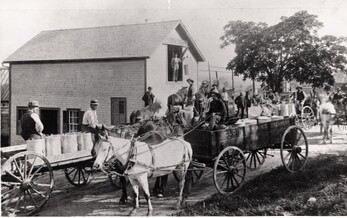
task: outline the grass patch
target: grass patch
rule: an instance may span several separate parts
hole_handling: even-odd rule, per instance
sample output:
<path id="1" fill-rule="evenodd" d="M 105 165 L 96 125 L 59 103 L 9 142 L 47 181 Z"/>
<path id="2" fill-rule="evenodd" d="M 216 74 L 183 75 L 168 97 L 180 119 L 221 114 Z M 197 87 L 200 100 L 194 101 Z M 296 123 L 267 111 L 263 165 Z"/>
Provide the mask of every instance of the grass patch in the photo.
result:
<path id="1" fill-rule="evenodd" d="M 347 156 L 322 155 L 309 159 L 304 171 L 295 173 L 289 173 L 283 166 L 261 175 L 250 181 L 246 182 L 242 188 L 236 193 L 232 195 L 227 195 L 215 194 L 208 199 L 191 206 L 187 206 L 184 210 L 174 215 L 177 216 L 273 216 L 284 215 L 307 216 L 331 216 L 329 215 L 343 216 L 347 216 Z"/>

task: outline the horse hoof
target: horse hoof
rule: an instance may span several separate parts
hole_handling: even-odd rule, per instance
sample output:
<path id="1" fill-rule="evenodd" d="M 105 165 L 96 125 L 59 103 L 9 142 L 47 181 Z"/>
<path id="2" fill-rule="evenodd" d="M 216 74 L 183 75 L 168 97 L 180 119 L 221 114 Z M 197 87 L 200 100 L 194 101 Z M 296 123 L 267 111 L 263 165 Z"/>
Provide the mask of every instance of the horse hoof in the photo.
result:
<path id="1" fill-rule="evenodd" d="M 136 216 L 137 214 L 137 209 L 133 209 L 130 213 L 129 216 Z"/>

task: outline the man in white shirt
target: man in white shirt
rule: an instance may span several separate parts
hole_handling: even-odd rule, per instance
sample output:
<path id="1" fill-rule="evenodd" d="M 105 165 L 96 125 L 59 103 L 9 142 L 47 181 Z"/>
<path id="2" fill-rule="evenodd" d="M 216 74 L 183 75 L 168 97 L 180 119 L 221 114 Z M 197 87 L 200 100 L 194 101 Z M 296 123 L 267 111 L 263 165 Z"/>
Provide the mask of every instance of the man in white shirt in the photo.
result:
<path id="1" fill-rule="evenodd" d="M 41 139 L 43 135 L 42 130 L 43 132 L 44 127 L 38 115 L 39 109 L 39 105 L 38 101 L 30 101 L 28 104 L 28 112 L 22 116 L 21 121 L 21 136 L 22 136 L 24 140 L 35 139 Z"/>
<path id="2" fill-rule="evenodd" d="M 90 103 L 90 109 L 84 113 L 82 123 L 82 131 L 86 132 L 90 132 L 96 134 L 97 134 L 96 127 L 98 125 L 97 112 L 98 111 L 96 111 L 99 104 L 97 99 L 92 99 Z"/>
<path id="3" fill-rule="evenodd" d="M 227 117 L 229 117 L 229 96 L 227 92 L 226 91 L 225 87 L 223 87 L 222 90 L 221 98 L 223 102 L 225 105 L 227 113 Z"/>

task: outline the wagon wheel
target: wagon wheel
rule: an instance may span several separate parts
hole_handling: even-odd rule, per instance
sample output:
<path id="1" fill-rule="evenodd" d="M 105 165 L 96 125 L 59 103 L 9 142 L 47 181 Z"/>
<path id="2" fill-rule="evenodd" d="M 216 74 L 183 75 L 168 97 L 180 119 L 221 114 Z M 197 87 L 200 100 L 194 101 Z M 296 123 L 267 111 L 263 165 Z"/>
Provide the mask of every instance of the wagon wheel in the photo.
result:
<path id="1" fill-rule="evenodd" d="M 303 128 L 307 129 L 311 129 L 315 122 L 315 116 L 313 111 L 311 107 L 307 106 L 304 106 L 301 112 L 301 120 Z"/>
<path id="2" fill-rule="evenodd" d="M 267 150 L 265 147 L 264 149 L 254 150 L 245 152 L 246 158 L 246 164 L 248 169 L 253 171 L 254 170 L 258 169 L 265 161 Z"/>
<path id="3" fill-rule="evenodd" d="M 286 168 L 288 171 L 293 172 L 303 169 L 306 164 L 308 155 L 308 145 L 306 137 L 303 130 L 300 128 L 296 126 L 290 126 L 284 133 L 282 137 L 280 155 L 281 153 L 281 159 L 283 164 Z"/>
<path id="4" fill-rule="evenodd" d="M 51 194 L 54 183 L 53 172 L 50 164 L 46 158 L 40 154 L 27 151 L 26 152 L 22 152 L 15 155 L 9 159 L 2 165 L 1 172 L 1 201 L 2 215 L 7 216 L 26 216 L 31 215 L 39 211 L 40 208 L 44 206 Z"/>
<path id="5" fill-rule="evenodd" d="M 222 150 L 216 159 L 214 164 L 214 168 L 213 177 L 214 183 L 218 191 L 222 194 L 230 194 L 235 192 L 242 187 L 245 179 L 247 165 L 246 167 L 246 161 L 244 153 L 238 148 L 233 146 L 229 146 Z"/>
<path id="6" fill-rule="evenodd" d="M 121 177 L 121 176 L 113 174 L 112 175 L 108 175 L 108 178 L 112 186 L 116 188 L 116 189 L 120 189 L 122 188 Z M 126 186 L 130 185 L 129 184 L 129 180 L 125 177 L 124 177 L 126 180 Z"/>
<path id="7" fill-rule="evenodd" d="M 187 169 L 192 171 L 192 184 L 196 184 L 202 177 L 204 172 L 204 169 L 202 168 L 192 166 L 194 167 L 191 169 Z M 176 181 L 179 182 L 180 180 L 181 175 L 179 175 L 177 171 L 173 171 L 173 175 Z"/>
<path id="8" fill-rule="evenodd" d="M 88 166 L 79 166 L 75 167 L 68 167 L 64 169 L 65 176 L 69 183 L 77 187 L 80 187 L 85 185 L 89 183 L 92 179 L 92 167 Z"/>

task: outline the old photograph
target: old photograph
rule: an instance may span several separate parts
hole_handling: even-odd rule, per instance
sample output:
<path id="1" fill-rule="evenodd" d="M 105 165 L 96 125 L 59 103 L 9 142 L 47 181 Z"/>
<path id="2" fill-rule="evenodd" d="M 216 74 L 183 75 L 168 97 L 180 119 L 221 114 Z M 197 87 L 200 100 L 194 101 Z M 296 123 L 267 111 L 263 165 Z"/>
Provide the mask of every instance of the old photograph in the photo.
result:
<path id="1" fill-rule="evenodd" d="M 85 216 L 347 216 L 347 1 L 339 0 L 72 0 L 0 0 L 1 161 L 1 216 L 56 216 L 60 217 Z"/>

